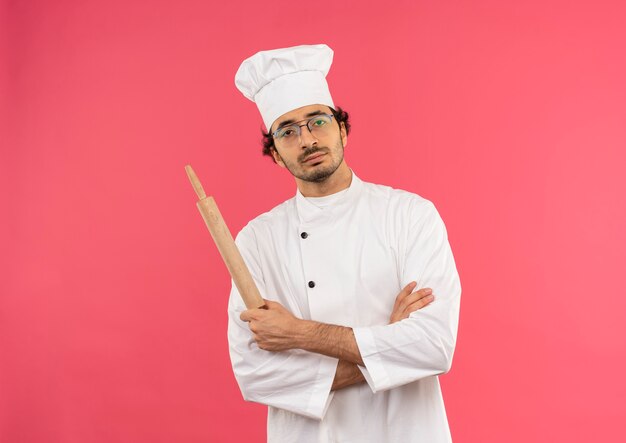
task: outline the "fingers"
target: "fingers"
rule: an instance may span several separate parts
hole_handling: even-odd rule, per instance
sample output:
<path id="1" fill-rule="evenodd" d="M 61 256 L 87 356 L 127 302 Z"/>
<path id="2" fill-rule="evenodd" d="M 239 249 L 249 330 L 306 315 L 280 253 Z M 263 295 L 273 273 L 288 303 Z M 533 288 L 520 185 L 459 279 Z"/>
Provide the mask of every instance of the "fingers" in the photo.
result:
<path id="1" fill-rule="evenodd" d="M 423 288 L 419 290 L 405 295 L 404 295 L 402 299 L 398 300 L 398 304 L 399 304 L 398 308 L 402 310 L 406 309 L 409 305 L 420 299 L 424 297 L 432 294 L 432 290 L 429 288 Z"/>
<path id="2" fill-rule="evenodd" d="M 243 311 L 240 315 L 240 319 L 243 321 L 248 322 L 259 319 L 259 317 L 263 315 L 263 311 L 265 311 L 266 310 L 262 307 L 260 308 L 256 308 Z"/>
<path id="3" fill-rule="evenodd" d="M 265 303 L 263 307 L 252 309 L 247 310 L 243 311 L 240 315 L 240 320 L 247 322 L 261 318 L 269 310 L 284 310 L 284 307 L 280 303 L 272 301 L 265 299 L 263 299 Z"/>
<path id="4" fill-rule="evenodd" d="M 432 294 L 432 289 L 430 288 L 424 288 L 411 294 L 409 298 L 422 299 L 420 298 L 431 296 Z"/>
<path id="5" fill-rule="evenodd" d="M 420 299 L 412 303 L 408 306 L 406 310 L 409 312 L 413 312 L 418 309 L 420 309 L 426 306 L 434 301 L 434 297 L 432 294 L 423 297 Z"/>
<path id="6" fill-rule="evenodd" d="M 403 306 L 407 307 L 412 304 L 423 299 L 431 299 L 433 296 L 432 289 L 428 288 L 424 288 L 412 293 L 403 300 Z"/>
<path id="7" fill-rule="evenodd" d="M 240 315 L 240 319 L 245 322 L 250 322 L 253 318 L 253 312 L 251 312 L 255 310 L 244 310 Z"/>
<path id="8" fill-rule="evenodd" d="M 390 319 L 390 323 L 394 323 L 408 317 L 411 313 L 424 307 L 431 303 L 434 299 L 431 288 L 423 288 L 415 292 L 412 292 L 418 284 L 415 282 L 410 282 L 399 293 L 396 298 Z"/>
<path id="9" fill-rule="evenodd" d="M 396 301 L 400 302 L 410 294 L 411 294 L 415 287 L 416 287 L 417 283 L 413 281 L 408 284 L 401 290 L 396 299 Z"/>
<path id="10" fill-rule="evenodd" d="M 416 292 L 407 297 L 405 306 L 403 310 L 404 314 L 408 316 L 409 314 L 426 306 L 434 301 L 434 296 L 431 289 L 423 289 Z"/>
<path id="11" fill-rule="evenodd" d="M 413 291 L 417 284 L 416 282 L 411 282 L 405 286 L 396 297 L 394 304 L 393 312 L 395 312 L 402 309 L 401 306 L 403 302 L 409 294 Z"/>

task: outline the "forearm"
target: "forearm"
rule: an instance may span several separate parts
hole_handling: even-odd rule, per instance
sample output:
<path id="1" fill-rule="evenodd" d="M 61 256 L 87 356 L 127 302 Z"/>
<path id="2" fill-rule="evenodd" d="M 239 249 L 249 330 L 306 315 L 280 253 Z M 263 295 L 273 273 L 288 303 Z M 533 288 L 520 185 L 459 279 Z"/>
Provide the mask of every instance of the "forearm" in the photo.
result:
<path id="1" fill-rule="evenodd" d="M 352 328 L 342 326 L 326 324 L 308 320 L 301 320 L 294 341 L 295 347 L 303 350 L 337 358 L 344 361 L 359 365 L 364 365 Z"/>
<path id="2" fill-rule="evenodd" d="M 361 371 L 356 364 L 342 360 L 339 360 L 331 390 L 337 390 L 366 381 Z"/>

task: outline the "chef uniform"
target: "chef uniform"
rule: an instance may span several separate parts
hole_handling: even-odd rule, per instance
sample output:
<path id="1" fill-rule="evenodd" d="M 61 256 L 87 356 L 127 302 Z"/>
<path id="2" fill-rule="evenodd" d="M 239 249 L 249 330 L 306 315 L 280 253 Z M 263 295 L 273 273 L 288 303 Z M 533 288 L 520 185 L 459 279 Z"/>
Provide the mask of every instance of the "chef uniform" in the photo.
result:
<path id="1" fill-rule="evenodd" d="M 307 198 L 298 191 L 294 197 L 252 220 L 237 236 L 236 242 L 263 297 L 280 303 L 297 317 L 352 328 L 364 365 L 359 367 L 367 381 L 331 392 L 338 359 L 297 349 L 280 352 L 259 350 L 246 323 L 238 317 L 246 308 L 234 284 L 230 296 L 228 338 L 233 369 L 244 399 L 268 405 L 268 442 L 400 442 L 438 443 L 452 441 L 437 375 L 449 371 L 456 341 L 461 289 L 445 227 L 432 203 L 415 194 L 362 181 L 353 172 L 350 187 L 336 194 L 317 198 Z M 265 89 L 265 98 L 252 93 L 268 128 L 281 115 L 304 105 L 323 104 L 333 107 L 325 80 L 333 53 L 325 44 L 261 52 L 245 61 L 237 75 L 237 85 L 246 92 Z M 417 288 L 433 288 L 434 302 L 396 323 L 388 325 L 397 293 L 411 281 L 417 281 Z M 297 100 L 302 81 L 316 83 Z M 283 91 L 290 92 L 282 108 L 280 104 Z M 246 81 L 255 86 L 246 89 Z M 305 71 L 305 78 L 295 78 Z"/>

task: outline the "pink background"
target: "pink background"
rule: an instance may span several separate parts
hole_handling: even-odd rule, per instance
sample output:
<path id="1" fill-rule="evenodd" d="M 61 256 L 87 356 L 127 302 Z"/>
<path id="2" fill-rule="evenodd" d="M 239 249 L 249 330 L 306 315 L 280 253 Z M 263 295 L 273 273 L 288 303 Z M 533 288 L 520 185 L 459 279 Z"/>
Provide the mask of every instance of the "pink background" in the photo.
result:
<path id="1" fill-rule="evenodd" d="M 182 167 L 191 162 L 235 233 L 250 219 L 295 194 L 293 178 L 260 154 L 260 115 L 234 87 L 233 76 L 241 60 L 259 50 L 326 41 L 336 52 L 329 78 L 335 101 L 351 113 L 354 128 L 345 155 L 360 178 L 410 190 L 434 201 L 446 222 L 464 289 L 457 351 L 451 373 L 441 378 L 454 442 L 622 442 L 626 435 L 626 299 L 626 179 L 626 3 L 622 1 L 466 1 L 330 2 L 66 1 L 2 1 L 0 12 L 1 193 L 0 282 L 0 442 L 259 442 L 265 439 L 265 407 L 243 402 L 230 369 L 225 332 L 229 277 L 195 207 L 195 197 Z"/>

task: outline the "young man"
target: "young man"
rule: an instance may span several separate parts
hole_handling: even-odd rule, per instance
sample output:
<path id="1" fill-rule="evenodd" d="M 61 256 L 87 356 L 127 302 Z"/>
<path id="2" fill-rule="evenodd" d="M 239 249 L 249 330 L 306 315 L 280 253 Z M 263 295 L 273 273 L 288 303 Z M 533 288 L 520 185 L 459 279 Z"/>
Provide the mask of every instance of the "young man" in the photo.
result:
<path id="1" fill-rule="evenodd" d="M 451 440 L 437 375 L 449 371 L 456 340 L 461 288 L 443 223 L 432 203 L 414 194 L 361 181 L 343 159 L 350 129 L 347 114 L 335 108 L 325 78 L 332 61 L 333 50 L 322 44 L 259 52 L 242 63 L 235 80 L 238 88 L 258 106 L 268 132 L 264 146 L 277 164 L 287 169 L 296 178 L 296 196 L 253 220 L 237 235 L 237 243 L 268 308 L 247 310 L 234 285 L 230 296 L 228 333 L 233 370 L 245 399 L 268 405 L 268 442 L 414 442 L 433 443 Z"/>

